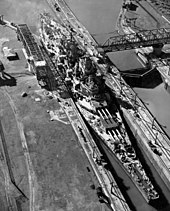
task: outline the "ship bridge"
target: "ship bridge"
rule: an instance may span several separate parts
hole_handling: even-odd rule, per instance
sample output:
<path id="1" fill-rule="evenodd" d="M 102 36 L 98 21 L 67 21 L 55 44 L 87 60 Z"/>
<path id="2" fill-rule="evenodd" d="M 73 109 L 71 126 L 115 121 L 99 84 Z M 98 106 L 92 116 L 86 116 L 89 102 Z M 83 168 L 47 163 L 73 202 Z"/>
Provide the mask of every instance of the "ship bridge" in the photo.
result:
<path id="1" fill-rule="evenodd" d="M 134 33 L 124 35 L 114 36 L 107 39 L 104 43 L 104 44 L 98 46 L 98 48 L 102 48 L 105 53 L 119 51 L 129 50 L 144 47 L 154 46 L 153 47 L 163 46 L 163 44 L 167 44 L 170 43 L 170 29 L 161 28 L 159 29 L 147 30 L 141 31 Z"/>

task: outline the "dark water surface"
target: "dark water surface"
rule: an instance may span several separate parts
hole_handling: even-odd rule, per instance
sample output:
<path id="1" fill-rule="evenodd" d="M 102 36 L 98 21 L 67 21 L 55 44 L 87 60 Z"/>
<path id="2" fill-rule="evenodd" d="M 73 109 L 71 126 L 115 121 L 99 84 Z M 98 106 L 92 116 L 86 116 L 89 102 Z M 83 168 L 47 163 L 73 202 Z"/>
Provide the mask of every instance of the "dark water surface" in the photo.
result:
<path id="1" fill-rule="evenodd" d="M 107 33 L 115 31 L 116 22 L 119 14 L 122 3 L 122 0 L 65 0 L 74 13 L 91 34 L 95 34 L 95 39 L 100 43 L 104 42 L 108 37 Z M 135 88 L 135 90 L 139 96 L 144 102 L 148 102 L 148 106 L 151 111 L 162 124 L 167 126 L 167 133 L 168 131 L 170 135 L 170 128 L 168 128 L 170 125 L 170 113 L 168 108 L 170 104 L 170 96 L 164 89 L 164 85 L 162 84 L 157 87 L 153 89 L 140 89 Z M 136 207 L 131 210 L 144 211 L 155 211 L 156 209 L 148 205 L 141 197 L 137 192 L 133 184 L 127 177 L 123 171 L 118 167 L 113 159 L 113 164 L 119 173 L 119 176 L 125 181 L 123 181 L 126 186 L 130 188 L 127 192 L 128 196 L 131 198 L 132 202 Z M 132 68 L 133 69 L 138 68 L 143 66 L 138 60 L 134 52 L 135 51 L 128 51 L 124 53 L 123 52 L 111 53 L 112 62 L 119 66 L 119 69 L 123 70 Z M 112 156 L 106 151 L 112 162 Z M 155 179 L 157 176 L 157 183 L 160 177 L 155 174 Z M 165 191 L 166 198 L 170 194 Z"/>
<path id="2" fill-rule="evenodd" d="M 143 89 L 137 88 L 133 89 L 138 93 L 139 96 L 143 101 L 148 103 L 147 107 L 148 107 L 153 114 L 157 119 L 162 126 L 166 126 L 164 128 L 170 136 L 170 94 L 164 89 L 164 85 L 163 83 L 153 89 Z"/>
<path id="3" fill-rule="evenodd" d="M 91 34 L 96 34 L 95 39 L 101 43 L 105 41 L 109 35 L 106 34 L 115 31 L 116 24 L 122 3 L 122 0 L 66 0 L 66 1 L 72 10 L 78 18 Z M 138 94 L 141 99 L 147 103 L 148 103 L 148 107 L 156 118 L 161 124 L 166 126 L 166 131 L 170 136 L 170 114 L 169 110 L 170 106 L 170 95 L 165 91 L 163 83 L 157 87 L 153 89 L 148 89 L 136 88 L 134 89 Z M 109 54 L 113 62 L 122 70 L 129 69 L 133 69 L 142 67 L 142 65 L 137 58 L 133 50 L 129 51 L 119 52 Z"/>

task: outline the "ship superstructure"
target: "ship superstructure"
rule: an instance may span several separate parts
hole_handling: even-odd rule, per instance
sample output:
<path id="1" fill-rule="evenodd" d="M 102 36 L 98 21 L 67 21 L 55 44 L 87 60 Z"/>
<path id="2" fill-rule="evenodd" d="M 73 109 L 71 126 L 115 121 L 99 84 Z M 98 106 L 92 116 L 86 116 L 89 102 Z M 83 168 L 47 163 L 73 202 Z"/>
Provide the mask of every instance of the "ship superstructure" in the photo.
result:
<path id="1" fill-rule="evenodd" d="M 134 148 L 132 146 L 121 117 L 114 101 L 111 97 L 109 88 L 106 86 L 104 78 L 98 69 L 92 57 L 84 51 L 84 50 L 75 40 L 72 35 L 72 32 L 68 31 L 62 24 L 57 21 L 52 19 L 49 14 L 46 13 L 41 15 L 41 30 L 40 30 L 42 42 L 48 51 L 62 76 L 67 86 L 71 91 L 73 95 L 80 112 L 94 131 L 107 146 L 108 148 L 119 161 L 129 176 L 144 196 L 147 201 L 159 198 L 158 194 L 148 177 L 139 160 L 136 155 Z"/>
<path id="2" fill-rule="evenodd" d="M 103 171 L 102 179 L 100 184 L 104 191 L 106 185 L 106 190 L 114 188 L 120 189 L 116 183 L 112 183 L 109 176 L 109 181 L 105 182 L 106 170 L 110 177 L 111 171 L 104 166 L 105 160 L 102 153 L 99 151 L 95 154 L 97 147 L 89 144 L 92 138 L 84 128 L 84 118 L 89 126 L 90 125 L 94 132 L 107 147 L 107 149 L 117 160 L 147 201 L 154 200 L 160 197 L 147 175 L 141 163 L 137 157 L 136 153 L 132 145 L 120 114 L 119 109 L 125 113 L 130 114 L 127 118 L 129 122 L 126 120 L 131 127 L 131 120 L 135 129 L 135 135 L 140 130 L 141 142 L 141 148 L 145 150 L 147 147 L 143 148 L 143 143 L 150 146 L 150 151 L 146 152 L 150 155 L 150 159 L 153 165 L 154 156 L 160 156 L 160 166 L 164 165 L 160 172 L 160 177 L 164 178 L 166 168 L 167 172 L 166 177 L 169 183 L 169 153 L 161 139 L 165 135 L 159 131 L 155 129 L 155 119 L 149 119 L 142 104 L 137 105 L 140 101 L 124 81 L 114 65 L 109 65 L 105 62 L 99 63 L 100 59 L 104 61 L 107 57 L 103 58 L 98 52 L 95 47 L 93 41 L 83 26 L 71 16 L 68 18 L 69 13 L 67 7 L 67 12 L 65 12 L 66 18 L 61 20 L 58 15 L 58 20 L 52 19 L 47 13 L 41 14 L 41 28 L 40 30 L 42 47 L 35 41 L 29 28 L 24 24 L 15 25 L 1 19 L 0 23 L 13 29 L 17 32 L 19 40 L 24 44 L 25 53 L 30 70 L 34 72 L 42 88 L 48 84 L 52 91 L 57 90 L 57 94 L 69 90 L 74 100 L 63 100 L 63 108 L 68 115 L 75 131 L 78 129 L 78 133 L 87 151 L 87 158 L 90 154 L 94 164 L 100 172 L 95 175 L 99 175 Z M 121 105 L 118 109 L 115 104 L 123 101 L 132 105 L 130 109 Z M 63 11 L 65 7 L 61 7 L 54 5 L 57 12 Z M 147 127 L 143 127 L 143 121 L 142 117 L 146 118 Z M 137 52 L 141 55 L 141 59 L 145 61 L 145 53 Z M 121 203 L 126 203 L 120 193 L 119 198 Z M 87 149 L 86 143 L 93 147 L 90 152 Z M 39 61 L 39 53 L 42 53 L 42 57 Z M 143 132 L 144 134 L 147 139 L 143 139 Z M 59 98 L 54 93 L 53 97 Z M 118 196 L 113 193 L 117 200 Z M 79 118 L 80 123 L 76 124 Z M 121 98 L 117 101 L 116 97 Z M 161 146 L 157 144 L 158 140 Z M 162 148 L 160 152 L 158 147 Z M 119 208 L 115 210 L 124 210 Z M 62 3 L 62 0 L 57 3 Z M 74 29 L 74 24 L 77 25 Z M 110 181 L 110 186 L 107 186 Z M 140 129 L 136 127 L 139 125 Z M 160 139 L 160 133 L 162 136 Z M 68 22 L 74 20 L 73 22 Z"/>
<path id="3" fill-rule="evenodd" d="M 145 104 L 137 95 L 135 91 L 128 85 L 122 77 L 118 69 L 114 65 L 113 63 L 108 62 L 108 57 L 106 56 L 107 60 L 100 64 L 94 59 L 95 62 L 101 71 L 105 76 L 107 84 L 115 95 L 119 102 L 120 107 L 127 122 L 135 138 L 140 149 L 146 158 L 151 164 L 159 175 L 161 179 L 165 183 L 168 190 L 170 186 L 170 170 L 170 146 L 169 142 L 170 138 L 164 129 L 148 109 Z M 86 28 L 84 27 L 71 10 L 64 0 L 56 1 L 57 0 L 48 0 L 48 3 L 56 15 L 56 17 L 60 16 L 62 22 L 67 28 L 70 27 L 74 32 L 74 37 L 81 46 L 83 45 L 84 49 L 91 55 L 99 55 L 97 50 L 98 44 L 90 34 Z M 124 22 L 124 10 L 120 12 L 117 24 L 118 29 L 122 26 L 123 31 L 129 29 Z M 57 1 L 57 7 L 61 8 L 60 9 L 60 13 L 55 7 Z M 159 68 L 163 68 L 158 63 Z"/>

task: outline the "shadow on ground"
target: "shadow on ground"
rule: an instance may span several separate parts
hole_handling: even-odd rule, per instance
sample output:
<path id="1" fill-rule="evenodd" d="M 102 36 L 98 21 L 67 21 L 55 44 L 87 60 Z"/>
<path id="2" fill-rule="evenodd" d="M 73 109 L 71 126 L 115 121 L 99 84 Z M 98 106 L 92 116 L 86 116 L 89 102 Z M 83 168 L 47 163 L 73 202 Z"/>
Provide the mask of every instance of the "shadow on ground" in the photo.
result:
<path id="1" fill-rule="evenodd" d="M 4 73 L 3 77 L 0 77 L 0 87 L 5 86 L 16 86 L 17 83 L 15 78 L 8 74 L 4 72 Z"/>
<path id="2" fill-rule="evenodd" d="M 150 70 L 142 75 L 135 74 L 134 73 L 132 78 L 130 75 L 128 77 L 128 73 L 125 77 L 124 75 L 123 77 L 127 84 L 131 86 L 132 87 L 140 88 L 153 89 L 160 85 L 163 82 L 160 74 L 157 69 L 154 69 Z"/>

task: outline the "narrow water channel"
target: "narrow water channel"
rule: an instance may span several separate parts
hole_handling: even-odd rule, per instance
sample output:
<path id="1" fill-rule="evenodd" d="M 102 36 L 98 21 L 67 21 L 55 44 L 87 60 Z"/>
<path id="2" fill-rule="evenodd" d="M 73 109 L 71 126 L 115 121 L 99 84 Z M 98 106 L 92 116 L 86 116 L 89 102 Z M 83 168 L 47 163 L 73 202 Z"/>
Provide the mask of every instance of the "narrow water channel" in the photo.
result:
<path id="1" fill-rule="evenodd" d="M 78 18 L 82 23 L 95 38 L 98 42 L 102 43 L 109 37 L 110 33 L 115 31 L 116 24 L 117 20 L 123 0 L 85 0 L 87 1 L 79 0 L 66 0 L 67 3 Z M 170 96 L 164 88 L 163 83 L 158 86 L 152 89 L 134 88 L 134 89 L 138 94 L 140 98 L 144 101 L 150 110 L 159 122 L 163 125 L 166 132 L 170 135 L 170 114 L 169 110 L 170 104 Z M 142 67 L 142 65 L 136 56 L 133 50 L 130 51 L 111 53 L 111 58 L 113 63 L 117 65 L 119 69 L 123 70 L 132 68 L 133 69 Z"/>
<path id="2" fill-rule="evenodd" d="M 76 16 L 80 21 L 95 38 L 100 43 L 105 41 L 109 35 L 111 33 L 115 31 L 116 24 L 122 3 L 122 0 L 85 0 L 87 1 L 79 0 L 65 0 L 69 6 Z M 135 90 L 139 96 L 144 102 L 148 103 L 148 107 L 151 111 L 156 117 L 159 122 L 167 127 L 166 130 L 170 136 L 170 114 L 168 108 L 170 104 L 170 95 L 165 91 L 163 83 L 155 88 L 151 89 L 135 88 Z M 126 187 L 130 187 L 126 191 L 127 197 L 129 197 L 132 203 L 132 210 L 141 211 L 155 211 L 156 209 L 151 206 L 149 206 L 136 189 L 136 188 L 132 182 L 128 177 L 125 172 L 122 171 L 120 167 L 115 161 L 111 153 L 107 150 L 105 146 L 102 146 L 115 169 L 115 171 L 119 173 L 119 176 Z M 126 66 L 130 67 L 134 69 L 133 66 L 142 66 L 135 55 L 134 51 L 129 51 L 122 55 L 122 53 L 112 53 L 111 55 L 113 63 L 122 67 L 122 69 L 126 69 Z M 155 172 L 154 171 L 154 167 L 151 166 L 151 171 Z M 154 177 L 159 177 L 158 175 Z"/>

